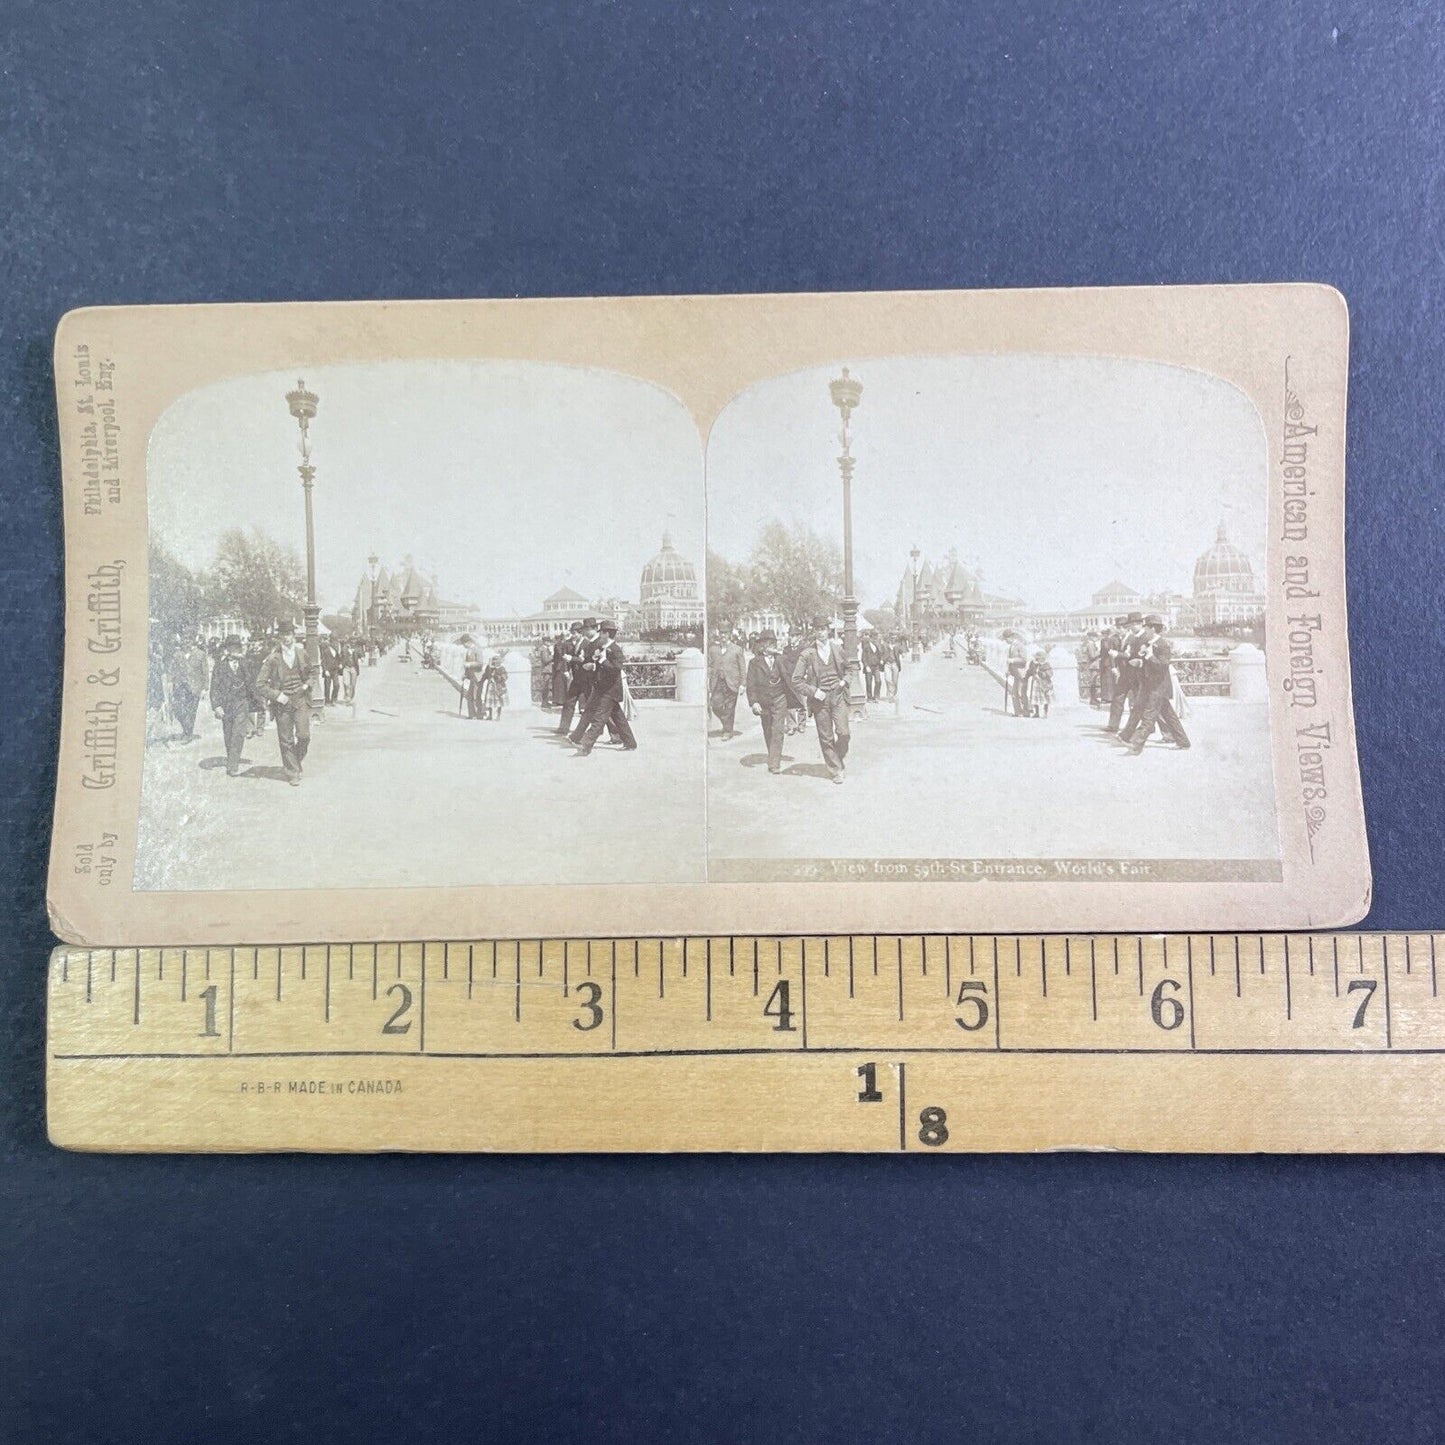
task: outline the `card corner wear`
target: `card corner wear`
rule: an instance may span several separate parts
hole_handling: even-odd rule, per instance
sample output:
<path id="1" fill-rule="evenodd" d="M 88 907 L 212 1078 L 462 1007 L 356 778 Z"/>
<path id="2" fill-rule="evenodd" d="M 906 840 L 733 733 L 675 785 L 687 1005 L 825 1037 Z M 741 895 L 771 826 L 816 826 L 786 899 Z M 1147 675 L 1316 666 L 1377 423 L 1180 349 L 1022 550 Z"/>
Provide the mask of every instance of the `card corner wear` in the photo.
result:
<path id="1" fill-rule="evenodd" d="M 884 927 L 1012 929 L 1274 927 L 1354 917 L 1369 884 L 1347 665 L 1343 488 L 1347 312 L 1332 288 L 1300 285 L 787 296 L 109 308 L 68 313 L 56 333 L 68 585 L 64 701 L 49 898 L 58 933 L 117 946 L 466 936 L 607 938 L 641 931 L 866 934 Z"/>

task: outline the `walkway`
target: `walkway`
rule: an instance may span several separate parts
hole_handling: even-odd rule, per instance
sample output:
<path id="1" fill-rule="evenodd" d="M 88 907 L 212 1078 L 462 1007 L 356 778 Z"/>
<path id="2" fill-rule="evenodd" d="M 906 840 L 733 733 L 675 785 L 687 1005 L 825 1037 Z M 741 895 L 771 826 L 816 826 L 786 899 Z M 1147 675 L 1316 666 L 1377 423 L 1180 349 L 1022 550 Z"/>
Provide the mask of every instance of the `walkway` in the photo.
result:
<path id="1" fill-rule="evenodd" d="M 463 885 L 494 883 L 678 882 L 702 879 L 704 848 L 702 709 L 643 704 L 635 724 L 641 750 L 629 754 L 602 744 L 585 760 L 555 737 L 556 714 L 514 709 L 497 722 L 470 721 L 458 715 L 456 692 L 443 677 L 393 653 L 361 672 L 356 706 L 331 707 L 316 726 L 301 787 L 288 787 L 280 767 L 274 726 L 248 744 L 241 776 L 227 777 L 219 723 L 202 707 L 198 743 L 153 745 L 147 749 L 135 886 L 139 889 L 203 889 Z"/>
<path id="2" fill-rule="evenodd" d="M 709 744 L 710 843 L 714 860 L 861 858 L 968 859 L 1276 859 L 1278 853 L 1266 707 L 1211 699 L 1195 701 L 1184 723 L 1195 746 L 1182 753 L 1156 740 L 1135 758 L 1102 730 L 1106 714 L 1085 708 L 1027 720 L 1004 714 L 1002 687 L 983 670 L 934 652 L 904 671 L 898 704 L 874 705 L 854 727 L 846 785 L 829 784 L 812 729 L 792 740 L 782 776 L 768 775 L 759 725 L 743 707 L 738 710 L 744 735 L 725 743 L 714 735 Z"/>

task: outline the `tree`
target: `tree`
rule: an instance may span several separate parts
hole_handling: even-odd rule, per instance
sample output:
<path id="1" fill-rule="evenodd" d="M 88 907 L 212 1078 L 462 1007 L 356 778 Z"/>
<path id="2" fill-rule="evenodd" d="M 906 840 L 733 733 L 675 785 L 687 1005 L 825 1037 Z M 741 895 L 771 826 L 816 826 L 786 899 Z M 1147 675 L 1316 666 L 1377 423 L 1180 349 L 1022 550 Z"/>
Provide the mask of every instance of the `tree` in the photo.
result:
<path id="1" fill-rule="evenodd" d="M 344 638 L 356 631 L 356 624 L 350 612 L 340 614 L 323 614 L 320 619 L 323 626 L 333 635 L 339 638 Z"/>
<path id="2" fill-rule="evenodd" d="M 240 617 L 251 632 L 268 632 L 278 620 L 293 618 L 302 610 L 305 594 L 304 571 L 298 555 L 255 527 L 248 533 L 237 527 L 221 534 L 214 571 L 214 604 L 217 609 Z"/>
<path id="3" fill-rule="evenodd" d="M 807 626 L 819 618 L 832 618 L 842 589 L 842 567 L 838 548 L 803 525 L 790 529 L 780 522 L 771 522 L 761 529 L 750 564 L 753 606 L 778 611 L 794 631 Z"/>
<path id="4" fill-rule="evenodd" d="M 179 634 L 194 635 L 200 619 L 207 611 L 203 582 L 173 555 L 164 543 L 152 536 L 149 547 L 149 611 L 153 635 L 168 640 Z"/>
<path id="5" fill-rule="evenodd" d="M 877 631 L 883 634 L 892 634 L 898 630 L 898 622 L 897 617 L 893 609 L 884 607 L 864 610 L 863 616 Z"/>
<path id="6" fill-rule="evenodd" d="M 751 581 L 746 567 L 736 565 L 710 550 L 706 554 L 706 603 L 709 626 L 731 632 L 752 608 L 751 593 Z"/>

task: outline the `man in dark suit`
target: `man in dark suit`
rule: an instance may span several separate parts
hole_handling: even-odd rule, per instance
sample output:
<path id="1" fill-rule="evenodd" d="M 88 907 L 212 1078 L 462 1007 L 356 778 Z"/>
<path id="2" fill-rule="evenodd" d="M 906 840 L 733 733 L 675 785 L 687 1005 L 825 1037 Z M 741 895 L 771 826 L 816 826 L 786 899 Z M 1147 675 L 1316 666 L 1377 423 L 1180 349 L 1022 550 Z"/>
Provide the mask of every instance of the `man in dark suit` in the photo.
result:
<path id="1" fill-rule="evenodd" d="M 323 680 L 323 699 L 325 707 L 332 705 L 337 701 L 339 694 L 341 667 L 340 653 L 334 641 L 330 637 L 319 640 L 319 659 Z"/>
<path id="2" fill-rule="evenodd" d="M 796 705 L 790 679 L 786 673 L 778 651 L 776 635 L 772 630 L 764 630 L 759 636 L 755 653 L 749 662 L 746 678 L 746 694 L 752 713 L 760 719 L 768 754 L 768 770 L 772 775 L 781 772 L 782 751 L 789 707 Z"/>
<path id="3" fill-rule="evenodd" d="M 303 763 L 309 748 L 311 725 L 311 700 L 312 674 L 303 648 L 297 644 L 293 625 L 284 622 L 278 630 L 277 646 L 265 660 L 257 680 L 257 691 L 271 706 L 276 724 L 282 764 L 291 787 L 299 786 Z"/>
<path id="4" fill-rule="evenodd" d="M 586 666 L 598 640 L 598 623 L 596 618 L 589 617 L 579 624 L 573 624 L 574 630 L 570 648 L 566 653 L 569 680 L 562 706 L 561 719 L 557 731 L 564 735 L 571 735 L 574 712 L 577 716 L 579 730 L 592 684 L 592 669 Z"/>
<path id="5" fill-rule="evenodd" d="M 1127 702 L 1131 719 L 1136 714 L 1139 685 L 1142 679 L 1142 653 L 1150 641 L 1145 635 L 1143 614 L 1130 611 L 1125 620 L 1127 631 L 1120 645 L 1117 661 L 1118 674 L 1110 704 L 1110 710 L 1106 731 L 1119 732 Z"/>
<path id="6" fill-rule="evenodd" d="M 726 740 L 736 736 L 735 714 L 738 695 L 744 683 L 747 663 L 742 650 L 729 636 L 719 632 L 709 658 L 709 707 L 722 725 L 721 737 Z"/>
<path id="7" fill-rule="evenodd" d="M 1141 653 L 1140 679 L 1137 695 L 1137 707 L 1120 736 L 1134 756 L 1140 754 L 1157 724 L 1165 736 L 1181 751 L 1192 746 L 1173 705 L 1172 648 L 1164 636 L 1168 626 L 1159 615 L 1152 614 L 1145 620 L 1146 644 Z"/>
<path id="8" fill-rule="evenodd" d="M 791 681 L 795 692 L 804 699 L 813 717 L 824 762 L 834 783 L 842 784 L 846 775 L 846 761 L 850 740 L 850 724 L 847 668 L 841 644 L 829 636 L 826 622 L 816 622 L 811 629 L 809 641 L 799 653 Z"/>
<path id="9" fill-rule="evenodd" d="M 866 696 L 868 701 L 878 701 L 882 692 L 882 680 L 885 657 L 885 648 L 872 631 L 863 636 L 860 646 L 860 660 L 866 686 Z"/>
<path id="10" fill-rule="evenodd" d="M 581 624 L 573 622 L 570 632 L 556 634 L 551 649 L 549 706 L 563 707 L 570 680 L 569 669 L 576 638 L 581 633 Z"/>
<path id="11" fill-rule="evenodd" d="M 254 701 L 240 637 L 228 636 L 210 679 L 209 698 L 214 715 L 222 724 L 226 755 L 227 776 L 236 776 L 239 770 L 245 740 L 249 737 Z"/>
<path id="12" fill-rule="evenodd" d="M 600 624 L 602 638 L 588 658 L 595 678 L 578 734 L 573 738 L 582 757 L 590 754 L 604 725 L 620 740 L 625 751 L 637 750 L 637 742 L 623 709 L 625 653 L 616 641 L 617 623 L 609 618 Z"/>

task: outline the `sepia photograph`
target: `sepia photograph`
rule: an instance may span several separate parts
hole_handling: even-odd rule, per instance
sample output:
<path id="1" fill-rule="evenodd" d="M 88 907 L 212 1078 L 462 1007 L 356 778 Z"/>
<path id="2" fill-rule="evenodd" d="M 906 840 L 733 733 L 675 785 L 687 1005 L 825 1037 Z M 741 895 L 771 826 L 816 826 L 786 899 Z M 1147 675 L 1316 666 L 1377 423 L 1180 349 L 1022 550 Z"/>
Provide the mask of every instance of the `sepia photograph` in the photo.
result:
<path id="1" fill-rule="evenodd" d="M 181 397 L 163 413 L 148 442 L 149 634 L 145 755 L 134 886 L 144 890 L 324 888 L 700 881 L 704 875 L 702 468 L 697 428 L 686 409 L 656 385 L 603 371 L 532 363 L 406 360 L 223 379 Z"/>
<path id="2" fill-rule="evenodd" d="M 707 450 L 708 519 L 710 877 L 724 881 L 831 880 L 1279 881 L 1280 874 L 1264 631 L 1268 452 L 1262 420 L 1248 396 L 1221 379 L 1181 367 L 1109 357 L 1022 356 L 876 357 L 763 380 L 731 402 L 714 424 Z"/>
<path id="3" fill-rule="evenodd" d="M 1345 312 L 1327 287 L 615 298 L 101 309 L 70 314 L 57 336 L 67 532 L 67 686 L 52 863 L 52 923 L 63 938 L 224 938 L 244 912 L 249 935 L 275 940 L 847 933 L 900 925 L 926 930 L 1212 927 L 1220 917 L 1272 928 L 1358 916 L 1370 893 L 1353 733 L 1342 560 Z"/>

